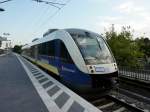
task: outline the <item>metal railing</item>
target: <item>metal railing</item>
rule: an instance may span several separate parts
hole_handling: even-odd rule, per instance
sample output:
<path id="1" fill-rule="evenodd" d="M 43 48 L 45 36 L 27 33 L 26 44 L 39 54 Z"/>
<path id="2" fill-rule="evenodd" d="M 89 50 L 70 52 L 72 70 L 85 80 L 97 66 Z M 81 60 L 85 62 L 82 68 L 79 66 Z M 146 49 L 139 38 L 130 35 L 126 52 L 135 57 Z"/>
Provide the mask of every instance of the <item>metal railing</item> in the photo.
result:
<path id="1" fill-rule="evenodd" d="M 137 68 L 121 67 L 119 67 L 119 76 L 129 77 L 130 78 L 139 80 L 144 81 L 150 82 L 150 70 L 146 70 Z"/>

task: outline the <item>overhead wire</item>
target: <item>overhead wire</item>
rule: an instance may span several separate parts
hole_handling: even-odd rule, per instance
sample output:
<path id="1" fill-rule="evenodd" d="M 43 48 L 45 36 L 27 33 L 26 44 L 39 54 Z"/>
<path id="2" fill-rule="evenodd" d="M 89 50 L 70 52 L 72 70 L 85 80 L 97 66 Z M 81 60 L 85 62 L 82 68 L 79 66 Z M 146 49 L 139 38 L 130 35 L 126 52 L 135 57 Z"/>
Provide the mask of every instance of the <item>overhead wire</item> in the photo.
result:
<path id="1" fill-rule="evenodd" d="M 36 17 L 34 21 L 33 21 L 31 26 L 30 24 L 30 29 L 34 30 L 28 34 L 28 36 L 33 35 L 33 31 L 34 33 L 37 28 L 38 27 L 39 27 L 41 22 L 45 20 L 43 17 L 44 17 L 49 13 L 49 9 L 52 7 L 46 6 L 48 7 L 44 8 L 44 10 L 39 10 L 42 12 L 37 16 L 39 17 Z M 52 2 L 53 2 L 58 0 L 52 0 Z M 36 29 L 35 30 L 35 28 L 36 28 Z"/>
<path id="2" fill-rule="evenodd" d="M 50 5 L 58 9 L 53 13 L 44 21 L 38 26 L 40 27 L 36 27 L 39 29 L 36 29 L 33 33 L 33 34 L 35 33 L 40 29 L 42 29 L 40 28 L 46 25 L 44 24 L 48 23 L 46 22 L 52 19 L 62 8 L 68 4 L 71 0 L 66 0 L 66 2 L 62 3 L 64 2 L 60 3 L 62 2 L 58 3 L 60 2 L 56 2 L 57 0 L 50 1 L 38 0 L 32 0 L 35 1 L 42 2 L 46 4 Z M 2 0 L 4 1 L 0 1 L 0 4 L 5 3 L 10 1 L 14 1 L 12 0 Z M 44 15 L 45 13 L 46 15 L 45 10 L 42 17 L 42 13 L 40 17 L 39 16 L 39 21 L 42 21 L 40 20 Z M 49 8 L 46 8 L 47 11 Z M 36 24 L 38 22 L 37 20 Z M 47 12 L 48 14 L 48 11 Z"/>
<path id="3" fill-rule="evenodd" d="M 39 32 L 37 31 L 41 29 L 41 27 L 44 27 L 48 20 L 49 22 L 60 10 L 68 4 L 71 0 L 67 0 L 64 4 L 66 5 L 63 5 L 59 8 L 61 9 L 58 9 L 45 20 L 38 28 L 38 29 L 37 29 L 33 32 L 33 36 L 36 32 Z"/>
<path id="4" fill-rule="evenodd" d="M 35 25 L 36 27 L 37 23 L 38 25 L 40 20 L 41 22 L 43 18 L 48 12 L 49 7 L 44 7 L 42 11 L 41 9 L 41 11 L 37 16 L 36 14 L 37 17 L 33 20 L 31 24 L 33 24 L 29 27 L 31 28 L 34 28 Z"/>
<path id="5" fill-rule="evenodd" d="M 41 25 L 42 27 L 44 23 L 45 25 L 45 23 L 47 19 L 44 19 L 46 20 L 40 23 L 42 24 L 40 24 L 38 28 L 37 26 L 37 29 L 41 28 Z M 50 17 L 54 15 L 55 15 L 56 12 L 61 9 L 61 8 L 61 7 L 57 9 L 59 10 L 57 10 L 53 13 L 50 15 Z M 49 15 L 48 13 L 47 15 Z M 56 3 L 56 0 L 55 1 Z"/>
<path id="6" fill-rule="evenodd" d="M 50 4 L 54 4 L 61 5 L 65 5 L 65 4 L 57 2 L 50 1 L 38 0 L 32 0 L 40 3 L 44 2 L 42 3 Z"/>
<path id="7" fill-rule="evenodd" d="M 5 1 L 0 1 L 0 4 L 5 3 L 13 0 L 3 0 Z"/>
<path id="8" fill-rule="evenodd" d="M 13 0 L 6 0 L 4 1 L 0 1 L 0 5 L 1 4 L 5 3 L 11 1 Z M 5 11 L 5 9 L 1 8 L 0 7 L 0 11 Z"/>
<path id="9" fill-rule="evenodd" d="M 58 12 L 68 4 L 71 0 L 67 0 L 65 3 L 65 5 L 63 5 L 60 9 L 56 10 L 53 14 L 49 16 L 47 20 L 42 24 L 44 26 L 45 25 L 47 21 L 51 20 Z"/>
<path id="10" fill-rule="evenodd" d="M 44 3 L 52 6 L 59 9 L 61 8 L 58 6 L 64 5 L 66 4 L 54 2 L 50 1 L 38 0 L 32 0 L 40 3 Z"/>

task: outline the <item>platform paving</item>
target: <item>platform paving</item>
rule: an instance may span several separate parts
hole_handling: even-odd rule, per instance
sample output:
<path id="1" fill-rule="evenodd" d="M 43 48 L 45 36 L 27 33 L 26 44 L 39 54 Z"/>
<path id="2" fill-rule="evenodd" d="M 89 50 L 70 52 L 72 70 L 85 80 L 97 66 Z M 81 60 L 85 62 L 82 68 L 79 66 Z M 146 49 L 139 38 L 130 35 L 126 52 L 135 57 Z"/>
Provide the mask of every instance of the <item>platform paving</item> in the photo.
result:
<path id="1" fill-rule="evenodd" d="M 17 58 L 14 54 L 8 54 L 10 55 L 1 56 L 0 59 L 0 112 L 48 112 L 48 111 L 34 87 L 32 83 L 26 73 L 21 64 Z"/>

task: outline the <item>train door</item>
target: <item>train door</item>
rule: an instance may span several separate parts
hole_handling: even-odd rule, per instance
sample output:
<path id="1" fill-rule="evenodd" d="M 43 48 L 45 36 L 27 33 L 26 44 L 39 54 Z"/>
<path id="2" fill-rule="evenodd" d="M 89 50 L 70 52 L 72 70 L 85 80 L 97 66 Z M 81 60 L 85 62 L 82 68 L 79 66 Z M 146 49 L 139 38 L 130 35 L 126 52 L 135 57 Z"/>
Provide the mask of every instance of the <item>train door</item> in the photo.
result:
<path id="1" fill-rule="evenodd" d="M 60 46 L 59 44 L 60 48 L 60 55 L 59 53 L 60 61 L 60 71 L 61 77 L 66 83 L 73 82 L 74 79 L 72 77 L 75 73 L 76 72 L 76 68 L 74 64 L 73 65 L 73 61 L 66 47 L 62 41 L 60 41 Z"/>

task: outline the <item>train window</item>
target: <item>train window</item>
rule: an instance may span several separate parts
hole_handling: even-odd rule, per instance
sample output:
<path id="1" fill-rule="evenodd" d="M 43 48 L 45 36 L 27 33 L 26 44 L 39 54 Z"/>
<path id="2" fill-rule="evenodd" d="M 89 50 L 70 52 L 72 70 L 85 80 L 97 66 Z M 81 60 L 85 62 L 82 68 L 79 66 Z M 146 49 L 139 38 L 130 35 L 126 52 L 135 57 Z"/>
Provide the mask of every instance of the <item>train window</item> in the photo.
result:
<path id="1" fill-rule="evenodd" d="M 50 42 L 43 43 L 38 45 L 38 52 L 41 56 L 42 55 L 55 56 L 55 45 L 54 41 L 48 41 Z"/>
<path id="2" fill-rule="evenodd" d="M 109 49 L 106 43 L 102 37 L 100 36 L 98 36 L 94 34 L 89 34 L 87 31 L 86 35 L 72 35 L 79 48 L 81 52 L 83 57 L 84 57 L 86 64 L 109 64 L 114 62 L 113 58 Z"/>
<path id="3" fill-rule="evenodd" d="M 41 43 L 43 44 L 39 44 L 38 47 L 38 53 L 41 55 L 46 55 L 46 43 Z"/>
<path id="4" fill-rule="evenodd" d="M 47 54 L 46 48 L 46 46 L 47 48 L 46 43 L 42 43 L 42 54 L 45 55 Z"/>
<path id="5" fill-rule="evenodd" d="M 23 55 L 32 56 L 30 55 L 31 53 L 29 48 L 28 48 L 26 49 L 24 49 L 22 53 Z"/>
<path id="6" fill-rule="evenodd" d="M 47 45 L 47 55 L 51 56 L 55 56 L 55 41 L 50 41 L 46 43 Z"/>
<path id="7" fill-rule="evenodd" d="M 34 55 L 35 51 L 35 46 L 32 46 L 30 50 L 30 56 L 33 58 L 35 58 L 35 53 Z"/>
<path id="8" fill-rule="evenodd" d="M 38 54 L 42 54 L 42 44 L 39 44 L 38 47 Z"/>
<path id="9" fill-rule="evenodd" d="M 46 48 L 46 44 L 45 43 L 41 43 L 43 44 L 38 45 L 39 53 L 41 55 L 46 55 L 46 50 L 45 52 Z"/>
<path id="10" fill-rule="evenodd" d="M 71 58 L 70 54 L 69 54 L 67 49 L 63 42 L 60 42 L 60 56 L 63 62 L 69 63 L 73 63 L 72 59 Z"/>

